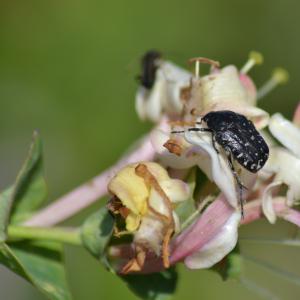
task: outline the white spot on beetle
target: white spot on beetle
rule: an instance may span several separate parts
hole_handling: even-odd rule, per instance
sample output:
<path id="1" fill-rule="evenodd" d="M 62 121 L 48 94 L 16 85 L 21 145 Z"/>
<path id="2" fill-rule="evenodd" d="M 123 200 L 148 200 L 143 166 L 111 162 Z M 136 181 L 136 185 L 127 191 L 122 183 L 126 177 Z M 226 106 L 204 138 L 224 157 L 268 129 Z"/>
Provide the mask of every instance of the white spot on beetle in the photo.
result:
<path id="1" fill-rule="evenodd" d="M 243 155 L 243 153 L 240 153 L 237 157 L 237 158 L 241 158 Z"/>
<path id="2" fill-rule="evenodd" d="M 246 143 L 245 144 L 246 147 L 250 145 L 248 142 Z"/>
<path id="3" fill-rule="evenodd" d="M 252 134 L 251 139 L 252 141 L 256 139 L 255 138 Z"/>
<path id="4" fill-rule="evenodd" d="M 250 168 L 252 171 L 256 166 L 256 164 L 252 164 Z"/>

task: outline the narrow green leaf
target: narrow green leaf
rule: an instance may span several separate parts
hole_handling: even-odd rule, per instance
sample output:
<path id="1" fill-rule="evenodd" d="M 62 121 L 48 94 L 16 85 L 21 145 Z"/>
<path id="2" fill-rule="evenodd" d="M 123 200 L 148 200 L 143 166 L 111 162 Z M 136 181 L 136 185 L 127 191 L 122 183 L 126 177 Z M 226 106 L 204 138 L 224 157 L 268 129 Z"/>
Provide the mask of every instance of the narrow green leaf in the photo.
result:
<path id="1" fill-rule="evenodd" d="M 147 300 L 163 300 L 170 299 L 174 294 L 176 289 L 178 277 L 177 271 L 173 268 L 168 269 L 162 272 L 145 275 L 131 275 L 119 276 L 124 281 L 125 281 L 131 291 L 135 294 L 142 299 Z"/>
<path id="2" fill-rule="evenodd" d="M 12 188 L 8 188 L 8 189 L 1 193 L 0 196 L 0 242 L 4 242 L 6 240 L 7 236 L 7 232 L 6 232 L 9 219 L 10 212 L 11 208 L 11 199 L 13 190 Z"/>
<path id="3" fill-rule="evenodd" d="M 2 264 L 28 281 L 32 284 L 51 300 L 67 300 L 72 299 L 66 282 L 64 266 L 63 265 L 62 247 L 59 243 L 31 242 L 15 242 L 8 245 L 3 243 L 0 246 L 0 263 Z"/>
<path id="4" fill-rule="evenodd" d="M 32 283 L 31 280 L 31 278 L 27 275 L 26 271 L 21 263 L 11 250 L 9 246 L 4 243 L 1 243 L 0 246 L 0 263 L 7 267 L 8 268 L 15 273 L 22 277 L 28 281 Z"/>
<path id="5" fill-rule="evenodd" d="M 111 269 L 106 258 L 105 252 L 108 244 L 111 238 L 113 231 L 114 223 L 114 219 L 105 207 L 103 207 L 98 211 L 90 216 L 84 223 L 81 230 L 81 235 L 82 241 L 87 250 L 94 256 L 102 261 L 107 268 Z"/>
<path id="6" fill-rule="evenodd" d="M 33 138 L 27 158 L 24 163 L 18 175 L 15 183 L 13 187 L 14 189 L 11 201 L 13 206 L 12 209 L 12 216 L 11 223 L 18 223 L 23 221 L 30 216 L 31 213 L 40 206 L 46 197 L 47 193 L 47 188 L 45 180 L 43 175 L 42 164 L 42 145 L 41 140 L 37 132 L 34 131 Z"/>

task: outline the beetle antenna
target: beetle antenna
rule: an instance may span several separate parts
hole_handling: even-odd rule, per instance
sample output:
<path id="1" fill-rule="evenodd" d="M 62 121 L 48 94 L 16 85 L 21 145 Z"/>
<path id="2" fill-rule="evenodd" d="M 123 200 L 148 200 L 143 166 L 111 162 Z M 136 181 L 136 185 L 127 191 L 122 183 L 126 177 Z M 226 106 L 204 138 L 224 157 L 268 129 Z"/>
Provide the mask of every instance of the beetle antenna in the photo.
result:
<path id="1" fill-rule="evenodd" d="M 253 66 L 262 64 L 264 59 L 263 60 L 263 56 L 260 52 L 252 51 L 249 54 L 248 60 L 247 61 L 245 65 L 241 68 L 240 73 L 245 74 L 246 74 L 251 70 Z"/>
<path id="2" fill-rule="evenodd" d="M 185 133 L 185 130 L 181 130 L 179 131 L 171 131 L 171 135 L 172 134 Z"/>
<path id="3" fill-rule="evenodd" d="M 269 93 L 276 87 L 279 85 L 282 85 L 286 83 L 289 79 L 289 74 L 286 69 L 281 68 L 277 68 L 273 70 L 271 77 L 262 87 L 260 87 L 257 93 L 257 99 L 259 100 L 265 96 Z"/>

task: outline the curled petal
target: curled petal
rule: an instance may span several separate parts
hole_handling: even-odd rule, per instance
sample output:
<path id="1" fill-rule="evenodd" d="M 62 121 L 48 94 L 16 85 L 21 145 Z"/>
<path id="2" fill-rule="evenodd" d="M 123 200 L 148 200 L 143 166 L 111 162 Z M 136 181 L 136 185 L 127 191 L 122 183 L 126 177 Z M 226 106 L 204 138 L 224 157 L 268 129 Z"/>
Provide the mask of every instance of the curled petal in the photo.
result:
<path id="1" fill-rule="evenodd" d="M 205 172 L 207 176 L 217 184 L 220 189 L 224 194 L 227 200 L 233 207 L 238 208 L 238 198 L 236 188 L 236 183 L 231 170 L 226 159 L 225 159 L 223 155 L 219 155 L 214 148 L 211 143 L 211 136 L 202 133 L 192 132 L 186 131 L 185 136 L 187 141 L 192 144 L 199 147 L 207 153 L 206 158 L 201 157 L 197 162 L 198 166 Z"/>
<path id="2" fill-rule="evenodd" d="M 296 201 L 300 199 L 300 159 L 287 150 L 283 148 L 279 147 L 271 148 L 271 153 L 269 161 L 267 163 L 266 169 L 272 171 L 276 174 L 275 181 L 280 181 L 288 186 L 288 190 L 288 194 L 287 192 L 288 200 L 288 205 L 290 206 L 294 205 Z"/>
<path id="3" fill-rule="evenodd" d="M 226 256 L 229 252 L 233 250 L 237 242 L 238 234 L 238 227 L 241 216 L 240 212 L 234 212 L 220 230 L 217 235 L 196 252 L 189 256 L 185 258 L 184 262 L 187 267 L 193 269 L 205 268 L 209 268 L 218 262 Z"/>
<path id="4" fill-rule="evenodd" d="M 169 179 L 171 180 L 167 180 L 160 182 L 161 187 L 169 198 L 171 199 L 172 203 L 182 202 L 183 201 L 187 199 L 190 195 L 190 189 L 188 185 L 182 181 L 177 179 Z"/>
<path id="5" fill-rule="evenodd" d="M 282 185 L 282 181 L 275 181 L 268 185 L 263 194 L 262 199 L 262 208 L 263 212 L 270 223 L 273 224 L 276 222 L 276 215 L 275 210 L 273 206 L 273 196 L 272 194 L 274 189 L 276 189 Z"/>
<path id="6" fill-rule="evenodd" d="M 284 118 L 280 113 L 275 113 L 270 119 L 269 124 L 269 128 L 273 136 L 282 144 L 291 151 L 297 156 L 300 157 L 300 129 L 291 122 Z"/>

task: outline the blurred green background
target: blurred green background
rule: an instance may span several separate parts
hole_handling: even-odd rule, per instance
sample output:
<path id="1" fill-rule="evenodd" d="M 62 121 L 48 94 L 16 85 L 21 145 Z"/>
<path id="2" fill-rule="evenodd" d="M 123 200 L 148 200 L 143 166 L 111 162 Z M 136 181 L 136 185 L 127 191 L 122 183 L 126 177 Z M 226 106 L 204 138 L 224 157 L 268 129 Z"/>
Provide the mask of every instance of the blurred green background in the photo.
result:
<path id="1" fill-rule="evenodd" d="M 202 56 L 218 60 L 224 65 L 232 63 L 242 67 L 250 50 L 260 50 L 265 56 L 265 64 L 250 71 L 259 87 L 269 76 L 274 66 L 282 66 L 289 70 L 291 78 L 289 84 L 274 91 L 261 102 L 260 106 L 271 112 L 280 111 L 290 118 L 300 96 L 299 54 L 300 50 L 300 2 L 291 0 L 279 1 L 255 0 L 251 1 L 227 0 L 143 1 L 139 0 L 121 1 L 50 1 L 0 1 L 0 187 L 4 188 L 13 181 L 27 150 L 32 131 L 38 128 L 44 140 L 45 164 L 51 200 L 68 191 L 112 164 L 132 142 L 148 130 L 152 125 L 139 122 L 134 110 L 134 97 L 137 85 L 134 78 L 138 74 L 139 58 L 149 48 L 159 49 L 170 59 L 185 67 L 189 57 Z M 87 299 L 136 299 L 120 281 L 107 272 L 83 250 L 67 246 L 66 257 L 69 281 L 76 300 Z M 180 280 L 176 299 L 260 299 L 257 295 L 236 282 L 223 283 L 216 274 L 206 271 L 188 271 L 181 267 Z M 257 245 L 243 242 L 242 252 L 259 258 L 299 275 L 299 250 L 294 248 Z M 273 290 L 278 299 L 299 299 L 300 283 L 293 284 L 253 263 L 247 263 L 245 273 L 248 278 Z M 0 266 L 0 299 L 45 299 L 37 292 L 28 284 Z M 259 222 L 241 230 L 243 236 L 279 236 L 286 233 L 293 234 L 295 229 L 284 222 L 268 227 L 265 222 Z M 87 214 L 101 204 L 100 202 L 70 221 L 78 225 Z"/>

